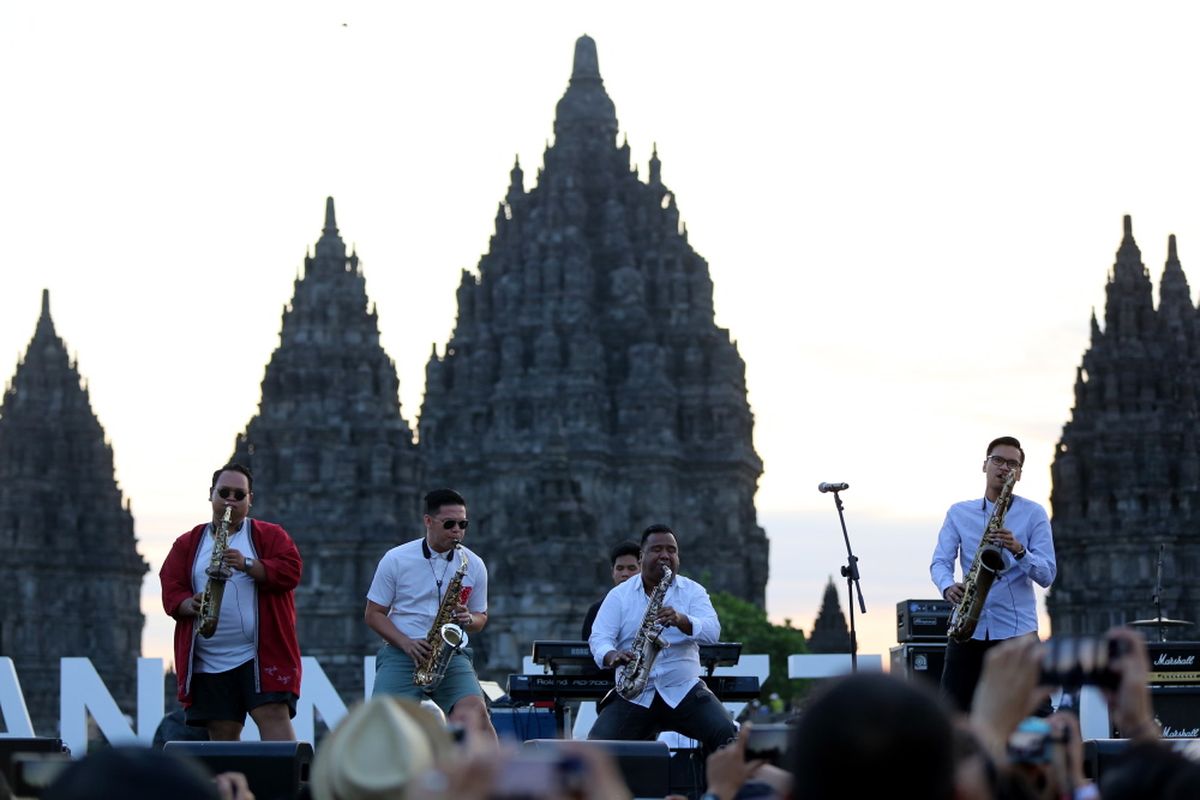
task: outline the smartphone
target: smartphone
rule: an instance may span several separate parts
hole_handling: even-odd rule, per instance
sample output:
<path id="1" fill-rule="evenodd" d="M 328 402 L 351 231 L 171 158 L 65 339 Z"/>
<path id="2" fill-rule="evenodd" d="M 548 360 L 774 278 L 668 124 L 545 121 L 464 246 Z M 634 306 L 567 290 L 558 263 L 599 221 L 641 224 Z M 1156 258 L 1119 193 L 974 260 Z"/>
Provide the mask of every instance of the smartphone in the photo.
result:
<path id="1" fill-rule="evenodd" d="M 1068 637 L 1064 638 L 1052 638 L 1046 641 L 1041 668 L 1040 684 L 1051 686 L 1072 686 L 1093 685 L 1109 689 L 1116 689 L 1121 678 L 1112 668 L 1113 661 L 1126 654 L 1127 648 L 1125 641 L 1098 637 Z"/>
<path id="2" fill-rule="evenodd" d="M 746 761 L 763 759 L 779 767 L 787 752 L 792 726 L 782 723 L 753 724 L 750 731 L 745 750 Z"/>

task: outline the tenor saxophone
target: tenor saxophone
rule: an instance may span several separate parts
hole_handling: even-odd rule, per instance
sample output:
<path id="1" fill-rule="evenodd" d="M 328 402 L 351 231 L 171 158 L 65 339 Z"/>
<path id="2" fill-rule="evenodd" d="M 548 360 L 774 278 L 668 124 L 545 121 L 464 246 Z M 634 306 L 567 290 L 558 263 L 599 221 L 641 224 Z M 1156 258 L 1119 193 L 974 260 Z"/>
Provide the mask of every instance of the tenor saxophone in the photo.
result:
<path id="1" fill-rule="evenodd" d="M 964 642 L 971 639 L 979 620 L 984 603 L 998 572 L 1004 569 L 1002 549 L 991 540 L 992 535 L 1003 528 L 1004 519 L 1012 501 L 1012 493 L 1018 471 L 1012 470 L 1007 475 L 982 536 L 971 567 L 963 582 L 964 588 L 963 597 L 953 612 L 948 626 L 948 636 L 957 642 Z"/>
<path id="2" fill-rule="evenodd" d="M 661 637 L 665 627 L 655 619 L 662 607 L 665 596 L 674 574 L 669 567 L 664 566 L 662 576 L 652 593 L 642 622 L 631 647 L 634 657 L 628 663 L 618 666 L 615 673 L 615 689 L 618 695 L 631 701 L 644 691 L 649 678 L 651 667 L 659 652 L 670 645 Z"/>
<path id="3" fill-rule="evenodd" d="M 461 561 L 446 590 L 426 640 L 429 645 L 429 654 L 414 665 L 413 682 L 427 693 L 433 692 L 442 681 L 451 658 L 457 651 L 466 646 L 469 638 L 463 628 L 451 621 L 455 606 L 461 602 L 462 586 L 468 567 L 468 558 L 464 549 L 456 542 L 455 549 L 460 553 Z"/>
<path id="4" fill-rule="evenodd" d="M 232 514 L 232 507 L 227 506 L 221 521 L 214 535 L 214 541 L 210 563 L 206 571 L 208 578 L 199 606 L 197 627 L 199 634 L 205 638 L 212 638 L 217 628 L 225 583 L 233 573 L 222 561 L 228 546 L 229 532 Z"/>

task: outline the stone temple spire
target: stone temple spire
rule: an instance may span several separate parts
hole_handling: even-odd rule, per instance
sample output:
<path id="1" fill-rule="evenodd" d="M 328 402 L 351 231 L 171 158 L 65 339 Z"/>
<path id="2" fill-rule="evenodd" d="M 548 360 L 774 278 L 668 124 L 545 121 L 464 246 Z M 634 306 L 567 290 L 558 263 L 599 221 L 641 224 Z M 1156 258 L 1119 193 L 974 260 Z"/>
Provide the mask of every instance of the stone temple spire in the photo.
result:
<path id="1" fill-rule="evenodd" d="M 336 226 L 333 199 L 326 200 L 325 225 L 314 256 L 305 258 L 303 277 L 295 280 L 293 300 L 284 308 L 280 344 L 266 367 L 259 411 L 236 441 L 234 460 L 247 464 L 255 472 L 255 516 L 282 524 L 294 538 L 305 562 L 304 575 L 296 594 L 300 645 L 304 654 L 317 657 L 332 681 L 346 697 L 362 691 L 362 655 L 375 654 L 379 639 L 362 624 L 363 596 L 378 560 L 387 549 L 406 540 L 418 529 L 420 467 L 412 433 L 401 414 L 396 367 L 380 345 L 377 315 L 370 305 L 357 255 L 348 255 Z"/>
<path id="2" fill-rule="evenodd" d="M 31 342 L 0 404 L 0 553 L 0 585 L 7 587 L 0 608 L 0 654 L 13 657 L 38 735 L 52 735 L 58 730 L 60 657 L 88 655 L 125 712 L 134 713 L 136 694 L 136 658 L 140 655 L 143 620 L 139 601 L 142 578 L 149 568 L 137 552 L 132 515 L 114 478 L 113 454 L 90 404 L 88 394 L 51 317 L 48 292 L 43 292 L 40 313 Z M 46 620 L 71 620 L 71 624 L 46 624 Z"/>
<path id="3" fill-rule="evenodd" d="M 838 591 L 831 576 L 824 591 L 822 604 L 813 626 L 808 642 L 808 652 L 813 653 L 849 653 L 849 630 L 846 619 L 840 605 Z"/>
<path id="4" fill-rule="evenodd" d="M 616 114 L 600 79 L 595 42 L 584 36 L 577 43 L 570 83 L 557 109 L 555 144 L 547 149 L 535 186 L 526 191 L 510 180 L 490 245 L 474 273 L 464 273 L 457 291 L 458 317 L 451 339 L 429 359 L 419 433 L 433 484 L 450 485 L 465 493 L 473 523 L 470 543 L 490 565 L 489 600 L 494 609 L 487 631 L 472 640 L 478 662 L 490 676 L 515 671 L 533 639 L 569 638 L 578 631 L 583 611 L 610 586 L 607 552 L 615 542 L 637 537 L 648 524 L 665 521 L 679 532 L 684 572 L 709 575 L 708 588 L 764 604 L 769 544 L 756 518 L 754 496 L 762 465 L 752 443 L 753 419 L 747 399 L 744 364 L 727 331 L 715 325 L 709 264 L 682 237 L 678 203 L 659 177 L 643 183 L 631 167 L 628 146 L 616 142 Z"/>
<path id="5" fill-rule="evenodd" d="M 1152 286 L 1133 238 L 1130 218 L 1125 216 L 1123 237 L 1107 287 L 1104 331 L 1093 318 L 1091 343 L 1076 374 L 1075 401 L 1071 419 L 1064 427 L 1052 467 L 1053 489 L 1050 495 L 1059 575 L 1046 600 L 1055 636 L 1103 634 L 1111 625 L 1156 615 L 1150 600 L 1155 587 L 1158 546 L 1165 546 L 1163 611 L 1166 616 L 1200 621 L 1200 593 L 1187 566 L 1200 560 L 1200 401 L 1200 376 L 1196 367 L 1195 314 L 1173 235 L 1169 241 L 1157 312 L 1151 304 Z"/>
<path id="6" fill-rule="evenodd" d="M 612 149 L 619 129 L 613 101 L 607 95 L 600 72 L 596 43 L 590 36 L 584 35 L 576 41 L 573 68 L 568 88 L 557 105 L 554 127 L 556 145 L 568 142 L 589 150 L 605 147 Z"/>

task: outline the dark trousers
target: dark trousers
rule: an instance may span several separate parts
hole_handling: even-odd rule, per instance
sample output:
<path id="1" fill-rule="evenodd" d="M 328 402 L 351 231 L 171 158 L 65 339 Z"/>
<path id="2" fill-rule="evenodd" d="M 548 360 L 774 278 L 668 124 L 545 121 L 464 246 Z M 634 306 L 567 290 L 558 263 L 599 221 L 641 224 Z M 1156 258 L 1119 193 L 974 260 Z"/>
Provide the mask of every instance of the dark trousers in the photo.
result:
<path id="1" fill-rule="evenodd" d="M 941 679 L 941 692 L 949 698 L 955 707 L 966 714 L 970 712 L 974 692 L 982 671 L 984 659 L 987 651 L 1007 640 L 1003 639 L 989 640 L 969 640 L 965 642 L 959 642 L 949 639 L 945 653 L 944 667 Z M 1053 711 L 1048 699 L 1033 712 L 1038 716 L 1046 716 Z"/>
<path id="2" fill-rule="evenodd" d="M 943 672 L 941 678 L 941 689 L 943 694 L 948 697 L 956 708 L 963 712 L 970 712 L 973 695 L 981 673 L 983 661 L 986 652 L 1005 640 L 969 640 L 964 643 L 949 639 L 946 647 Z"/>
<path id="3" fill-rule="evenodd" d="M 665 730 L 675 731 L 685 736 L 700 741 L 705 752 L 709 753 L 737 737 L 737 729 L 730 714 L 711 691 L 702 683 L 697 683 L 676 707 L 672 708 L 656 693 L 651 706 L 646 708 L 614 695 L 612 700 L 601 712 L 588 735 L 588 739 L 615 740 L 653 740 Z"/>

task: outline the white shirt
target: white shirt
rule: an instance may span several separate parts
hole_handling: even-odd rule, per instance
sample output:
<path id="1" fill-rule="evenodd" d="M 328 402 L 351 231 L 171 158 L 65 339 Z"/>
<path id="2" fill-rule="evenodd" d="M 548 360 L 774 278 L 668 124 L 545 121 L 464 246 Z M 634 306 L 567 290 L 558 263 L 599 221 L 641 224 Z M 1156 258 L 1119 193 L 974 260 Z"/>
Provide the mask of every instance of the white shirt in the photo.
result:
<path id="1" fill-rule="evenodd" d="M 257 591 L 254 579 L 243 571 L 234 570 L 226 581 L 216 631 L 210 639 L 194 633 L 194 672 L 205 673 L 226 672 L 256 657 L 257 625 Z M 210 564 L 214 544 L 213 527 L 210 523 L 206 528 L 193 565 L 193 586 L 196 591 L 204 590 L 208 581 L 207 570 Z M 235 549 L 249 557 L 257 557 L 249 534 L 250 523 L 247 517 L 238 529 L 229 536 L 228 549 Z"/>
<path id="2" fill-rule="evenodd" d="M 720 623 L 707 592 L 699 583 L 677 574 L 665 595 L 662 606 L 672 608 L 688 617 L 693 627 L 690 637 L 675 626 L 666 627 L 662 637 L 669 645 L 660 651 L 653 663 L 645 691 L 631 702 L 649 708 L 656 693 L 673 709 L 700 680 L 699 644 L 716 643 L 720 636 Z M 609 591 L 602 604 L 593 625 L 589 645 L 596 664 L 604 668 L 604 655 L 613 650 L 629 650 L 642 623 L 649 601 L 640 575 L 635 575 Z"/>
<path id="3" fill-rule="evenodd" d="M 389 609 L 388 617 L 399 631 L 410 638 L 424 639 L 432 626 L 444 594 L 460 565 L 462 557 L 457 554 L 447 561 L 447 553 L 437 553 L 431 550 L 432 558 L 425 558 L 422 537 L 389 550 L 380 561 L 367 594 L 367 599 Z M 487 570 L 482 560 L 465 546 L 459 546 L 459 550 L 467 554 L 468 568 L 463 581 L 463 590 L 470 593 L 465 605 L 470 612 L 487 612 Z"/>

